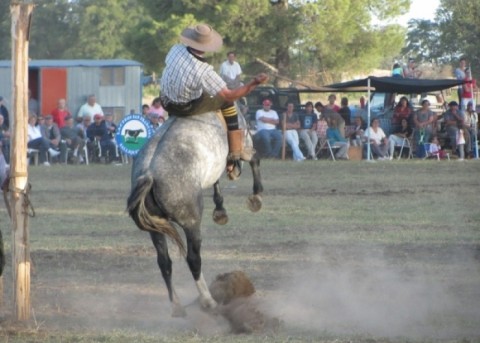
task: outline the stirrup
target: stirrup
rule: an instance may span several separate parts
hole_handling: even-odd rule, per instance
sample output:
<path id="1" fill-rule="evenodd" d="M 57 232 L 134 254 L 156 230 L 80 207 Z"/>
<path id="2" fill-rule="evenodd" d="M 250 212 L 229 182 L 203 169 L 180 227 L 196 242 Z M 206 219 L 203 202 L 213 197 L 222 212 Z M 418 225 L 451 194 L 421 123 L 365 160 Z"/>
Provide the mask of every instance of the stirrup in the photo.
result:
<path id="1" fill-rule="evenodd" d="M 227 177 L 232 181 L 237 179 L 241 176 L 242 170 L 240 160 L 227 160 L 226 170 L 227 174 Z"/>

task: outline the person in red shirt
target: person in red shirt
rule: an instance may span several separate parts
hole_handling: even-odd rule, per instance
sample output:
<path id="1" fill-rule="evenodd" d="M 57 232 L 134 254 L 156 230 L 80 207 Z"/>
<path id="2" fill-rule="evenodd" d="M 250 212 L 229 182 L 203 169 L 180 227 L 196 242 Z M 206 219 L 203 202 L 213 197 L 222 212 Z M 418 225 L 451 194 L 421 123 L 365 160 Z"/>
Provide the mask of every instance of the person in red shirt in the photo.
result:
<path id="1" fill-rule="evenodd" d="M 474 108 L 476 107 L 474 95 L 474 91 L 476 88 L 476 80 L 471 78 L 470 67 L 466 68 L 466 76 L 464 80 L 468 82 L 463 84 L 462 100 L 461 105 L 461 109 L 466 109 L 469 102 L 472 102 Z"/>
<path id="2" fill-rule="evenodd" d="M 71 115 L 69 111 L 66 106 L 66 100 L 62 98 L 58 100 L 57 104 L 57 108 L 53 109 L 51 113 L 53 120 L 58 126 L 60 128 L 64 127 L 65 125 L 65 117 Z"/>

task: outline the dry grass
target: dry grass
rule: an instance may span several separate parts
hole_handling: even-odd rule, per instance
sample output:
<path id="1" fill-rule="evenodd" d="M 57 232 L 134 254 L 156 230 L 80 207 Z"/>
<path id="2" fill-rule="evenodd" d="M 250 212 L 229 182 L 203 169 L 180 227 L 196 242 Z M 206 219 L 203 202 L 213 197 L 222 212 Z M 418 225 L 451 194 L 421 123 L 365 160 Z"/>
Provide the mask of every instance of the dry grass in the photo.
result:
<path id="1" fill-rule="evenodd" d="M 0 337 L 1 342 L 303 342 L 391 341 L 479 340 L 480 304 L 480 238 L 478 201 L 480 161 L 456 162 L 416 161 L 384 163 L 314 161 L 307 163 L 264 161 L 262 165 L 265 189 L 263 210 L 252 215 L 244 204 L 251 189 L 250 173 L 247 169 L 238 183 L 223 181 L 223 191 L 230 220 L 225 227 L 216 226 L 211 219 L 212 210 L 211 191 L 205 191 L 203 262 L 207 282 L 216 275 L 235 270 L 242 270 L 252 279 L 261 303 L 274 315 L 281 318 L 283 325 L 279 332 L 253 335 L 230 335 L 221 319 L 212 319 L 193 307 L 188 307 L 189 317 L 185 320 L 171 318 L 165 288 L 156 264 L 156 257 L 147 234 L 137 230 L 124 211 L 129 188 L 129 166 L 54 166 L 50 168 L 32 167 L 30 173 L 36 217 L 30 220 L 32 261 L 32 303 L 34 319 L 25 326 L 11 322 L 11 262 L 8 256 Z M 197 293 L 186 264 L 174 253 L 174 282 L 185 305 L 194 302 Z M 6 243 L 7 255 L 10 251 L 10 237 L 5 209 L 0 209 Z"/>

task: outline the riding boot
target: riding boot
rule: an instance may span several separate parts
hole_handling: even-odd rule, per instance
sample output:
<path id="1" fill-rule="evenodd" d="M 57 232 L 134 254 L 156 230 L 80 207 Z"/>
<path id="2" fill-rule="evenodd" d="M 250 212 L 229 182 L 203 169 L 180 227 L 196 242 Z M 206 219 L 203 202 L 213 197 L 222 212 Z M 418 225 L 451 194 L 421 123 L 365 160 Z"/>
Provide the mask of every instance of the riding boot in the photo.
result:
<path id="1" fill-rule="evenodd" d="M 229 130 L 227 133 L 228 137 L 229 151 L 228 160 L 237 160 L 241 159 L 245 161 L 250 161 L 254 153 L 253 149 L 250 147 L 245 147 L 245 130 L 241 129 L 234 130 Z"/>

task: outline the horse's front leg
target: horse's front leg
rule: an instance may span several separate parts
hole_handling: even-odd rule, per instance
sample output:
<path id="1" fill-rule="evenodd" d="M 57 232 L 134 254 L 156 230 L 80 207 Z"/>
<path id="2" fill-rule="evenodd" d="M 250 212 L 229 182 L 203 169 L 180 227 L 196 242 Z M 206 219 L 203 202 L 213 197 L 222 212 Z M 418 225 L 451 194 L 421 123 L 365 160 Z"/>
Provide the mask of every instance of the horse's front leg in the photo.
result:
<path id="1" fill-rule="evenodd" d="M 253 179 L 253 194 L 248 197 L 247 205 L 252 212 L 257 212 L 261 209 L 262 205 L 262 200 L 261 195 L 263 191 L 263 187 L 261 178 L 260 169 L 260 161 L 258 157 L 254 156 L 249 163 L 252 171 Z"/>
<path id="2" fill-rule="evenodd" d="M 169 297 L 172 307 L 172 317 L 185 317 L 186 313 L 180 302 L 179 298 L 174 290 L 172 283 L 172 262 L 169 256 L 167 243 L 164 235 L 160 233 L 156 232 L 150 232 L 151 238 L 157 252 L 157 262 L 160 269 L 168 290 Z"/>
<path id="3" fill-rule="evenodd" d="M 213 309 L 217 307 L 217 302 L 213 298 L 210 292 L 201 270 L 201 266 L 202 264 L 200 252 L 201 248 L 200 224 L 199 222 L 197 227 L 188 229 L 184 228 L 185 233 L 187 242 L 187 262 L 193 277 L 195 281 L 196 286 L 199 293 L 199 300 L 202 307 L 208 309 Z"/>
<path id="4" fill-rule="evenodd" d="M 224 201 L 223 196 L 220 191 L 219 180 L 214 184 L 213 188 L 214 190 L 213 199 L 215 204 L 215 208 L 212 215 L 214 222 L 220 225 L 225 225 L 228 221 L 228 216 L 223 204 Z"/>

